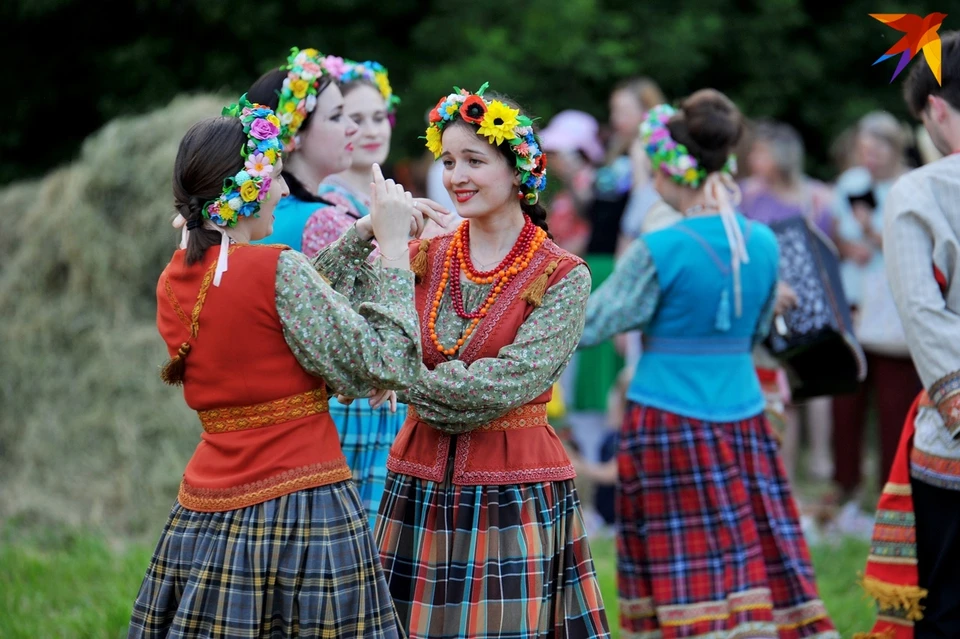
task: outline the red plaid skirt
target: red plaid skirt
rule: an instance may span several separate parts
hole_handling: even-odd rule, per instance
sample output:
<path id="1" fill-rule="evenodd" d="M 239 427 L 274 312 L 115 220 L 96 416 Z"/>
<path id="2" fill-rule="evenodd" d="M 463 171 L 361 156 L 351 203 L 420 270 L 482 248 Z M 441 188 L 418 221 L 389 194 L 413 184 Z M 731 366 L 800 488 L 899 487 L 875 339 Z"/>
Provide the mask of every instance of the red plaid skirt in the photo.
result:
<path id="1" fill-rule="evenodd" d="M 817 593 L 810 555 L 800 528 L 798 514 L 768 422 L 762 415 L 730 424 L 705 422 L 631 403 L 624 423 L 618 459 L 620 480 L 617 488 L 618 570 L 621 622 L 626 638 L 720 637 L 788 639 L 801 637 L 839 638 Z"/>

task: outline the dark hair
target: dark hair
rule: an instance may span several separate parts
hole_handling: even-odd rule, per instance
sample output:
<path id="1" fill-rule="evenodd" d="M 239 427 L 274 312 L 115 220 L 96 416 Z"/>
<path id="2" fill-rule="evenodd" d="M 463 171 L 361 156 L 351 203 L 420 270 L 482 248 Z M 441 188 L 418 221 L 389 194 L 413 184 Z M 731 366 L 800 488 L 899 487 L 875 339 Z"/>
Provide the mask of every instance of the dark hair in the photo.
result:
<path id="1" fill-rule="evenodd" d="M 726 164 L 728 157 L 739 141 L 744 129 L 743 117 L 736 105 L 724 94 L 714 89 L 700 89 L 682 101 L 679 112 L 666 124 L 671 136 L 676 142 L 684 145 L 708 173 L 719 171 Z"/>
<path id="2" fill-rule="evenodd" d="M 238 118 L 219 116 L 202 120 L 191 127 L 181 140 L 174 165 L 173 182 L 174 203 L 177 210 L 189 223 L 203 224 L 203 208 L 207 203 L 218 199 L 222 193 L 224 180 L 237 174 L 245 166 L 240 151 L 248 139 Z M 220 233 L 199 227 L 190 230 L 185 261 L 188 266 L 201 260 L 207 248 L 221 243 Z"/>
<path id="3" fill-rule="evenodd" d="M 277 112 L 280 94 L 288 74 L 287 70 L 281 69 L 273 69 L 260 76 L 248 90 L 247 97 L 251 102 L 265 105 Z M 317 97 L 328 87 L 335 82 L 329 75 L 324 74 L 318 82 L 317 91 Z M 304 130 L 309 126 L 314 111 L 309 111 L 305 117 L 299 129 Z"/>
<path id="4" fill-rule="evenodd" d="M 547 232 L 548 237 L 553 241 L 553 237 L 549 230 L 547 220 L 547 211 L 538 198 L 536 204 L 530 204 L 521 198 L 520 203 L 522 211 L 529 216 L 533 223 Z M 505 159 L 509 167 L 516 167 L 516 156 L 508 142 L 505 140 L 495 147 Z M 513 100 L 495 92 L 486 92 L 483 97 L 488 101 L 497 100 L 511 107 L 519 110 L 522 114 L 527 115 L 522 107 Z M 460 126 L 469 127 L 475 134 L 480 127 L 458 118 L 448 126 Z M 521 186 L 521 192 L 527 192 L 527 187 Z"/>
<path id="5" fill-rule="evenodd" d="M 960 111 L 960 31 L 950 31 L 940 35 L 942 60 L 941 67 L 941 84 L 937 82 L 930 68 L 925 56 L 918 56 L 903 85 L 904 98 L 912 115 L 918 119 L 926 107 L 928 96 L 932 95 L 941 97 L 955 109 Z"/>
<path id="6" fill-rule="evenodd" d="M 265 73 L 252 85 L 247 93 L 248 99 L 252 102 L 262 104 L 276 111 L 279 105 L 279 96 L 288 73 L 285 69 L 274 69 Z M 294 177 L 292 173 L 284 170 L 282 174 L 290 190 L 290 195 L 299 200 L 331 205 L 331 203 L 306 189 L 299 180 Z M 317 92 L 318 97 L 328 87 L 335 82 L 329 75 L 323 75 L 318 83 Z M 310 111 L 303 120 L 300 131 L 307 128 L 315 111 Z"/>

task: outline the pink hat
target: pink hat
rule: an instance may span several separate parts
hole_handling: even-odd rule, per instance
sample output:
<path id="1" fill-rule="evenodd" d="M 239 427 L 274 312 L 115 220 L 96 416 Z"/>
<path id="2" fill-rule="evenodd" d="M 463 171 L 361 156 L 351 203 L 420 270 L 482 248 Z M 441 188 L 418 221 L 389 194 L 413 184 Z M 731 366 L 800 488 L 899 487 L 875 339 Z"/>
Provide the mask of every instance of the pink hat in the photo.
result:
<path id="1" fill-rule="evenodd" d="M 595 164 L 602 163 L 604 156 L 604 150 L 598 136 L 599 125 L 596 119 L 587 113 L 576 110 L 564 110 L 554 116 L 549 123 L 539 134 L 542 148 L 547 152 L 556 151 L 580 151 Z"/>

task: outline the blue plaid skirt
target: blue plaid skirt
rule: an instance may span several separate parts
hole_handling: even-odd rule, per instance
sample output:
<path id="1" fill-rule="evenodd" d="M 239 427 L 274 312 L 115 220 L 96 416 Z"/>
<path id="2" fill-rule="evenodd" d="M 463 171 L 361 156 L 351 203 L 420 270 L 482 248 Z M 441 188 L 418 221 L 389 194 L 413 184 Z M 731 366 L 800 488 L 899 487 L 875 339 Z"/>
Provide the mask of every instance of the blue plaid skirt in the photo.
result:
<path id="1" fill-rule="evenodd" d="M 391 413 L 388 405 L 372 410 L 367 399 L 359 399 L 346 406 L 333 399 L 330 403 L 330 414 L 337 428 L 343 453 L 352 472 L 357 492 L 369 519 L 371 529 L 375 527 L 377 514 L 383 495 L 387 469 L 386 464 L 389 451 L 406 418 L 408 406 L 398 403 L 396 413 Z"/>
<path id="2" fill-rule="evenodd" d="M 404 637 L 363 510 L 351 482 L 342 482 L 296 492 L 253 506 L 225 512 L 203 513 L 184 509 L 178 502 L 171 512 L 135 602 L 128 638 L 258 638 L 313 637 L 393 638 Z"/>
<path id="3" fill-rule="evenodd" d="M 403 626 L 412 637 L 436 639 L 473 638 L 525 639 L 529 637 L 575 639 L 609 637 L 608 623 L 585 530 L 578 497 L 572 480 L 512 485 L 466 486 L 432 482 L 390 472 L 376 532 L 384 568 Z"/>

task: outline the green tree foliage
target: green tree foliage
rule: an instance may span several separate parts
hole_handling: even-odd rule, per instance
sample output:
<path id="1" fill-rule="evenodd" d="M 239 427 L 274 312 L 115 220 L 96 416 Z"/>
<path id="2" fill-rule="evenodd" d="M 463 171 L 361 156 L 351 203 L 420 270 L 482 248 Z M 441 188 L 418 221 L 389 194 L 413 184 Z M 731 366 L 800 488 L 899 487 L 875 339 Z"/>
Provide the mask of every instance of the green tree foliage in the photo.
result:
<path id="1" fill-rule="evenodd" d="M 0 183 L 43 173 L 75 155 L 83 139 L 110 119 L 167 104 L 177 93 L 203 91 L 243 92 L 263 71 L 282 63 L 290 46 L 312 46 L 333 54 L 381 61 L 390 69 L 392 85 L 402 98 L 393 159 L 421 154 L 425 112 L 454 85 L 475 89 L 486 80 L 545 120 L 562 108 L 582 108 L 605 120 L 608 91 L 618 80 L 641 73 L 658 81 L 671 101 L 707 85 L 728 93 L 750 117 L 774 117 L 795 125 L 803 135 L 809 151 L 810 170 L 824 178 L 833 175 L 827 151 L 834 137 L 866 111 L 883 107 L 906 120 L 899 79 L 890 84 L 896 60 L 870 66 L 901 34 L 868 16 L 869 12 L 950 13 L 943 0 L 907 0 L 891 5 L 872 0 L 846 0 L 842 3 L 787 0 L 530 0 L 519 4 L 417 0 L 287 0 L 283 2 L 184 0 L 107 0 L 93 4 L 72 0 L 13 0 L 0 11 L 8 30 L 52 43 L 65 25 L 71 32 L 70 44 L 36 48 L 37 56 L 7 62 L 9 114 L 0 141 Z"/>

